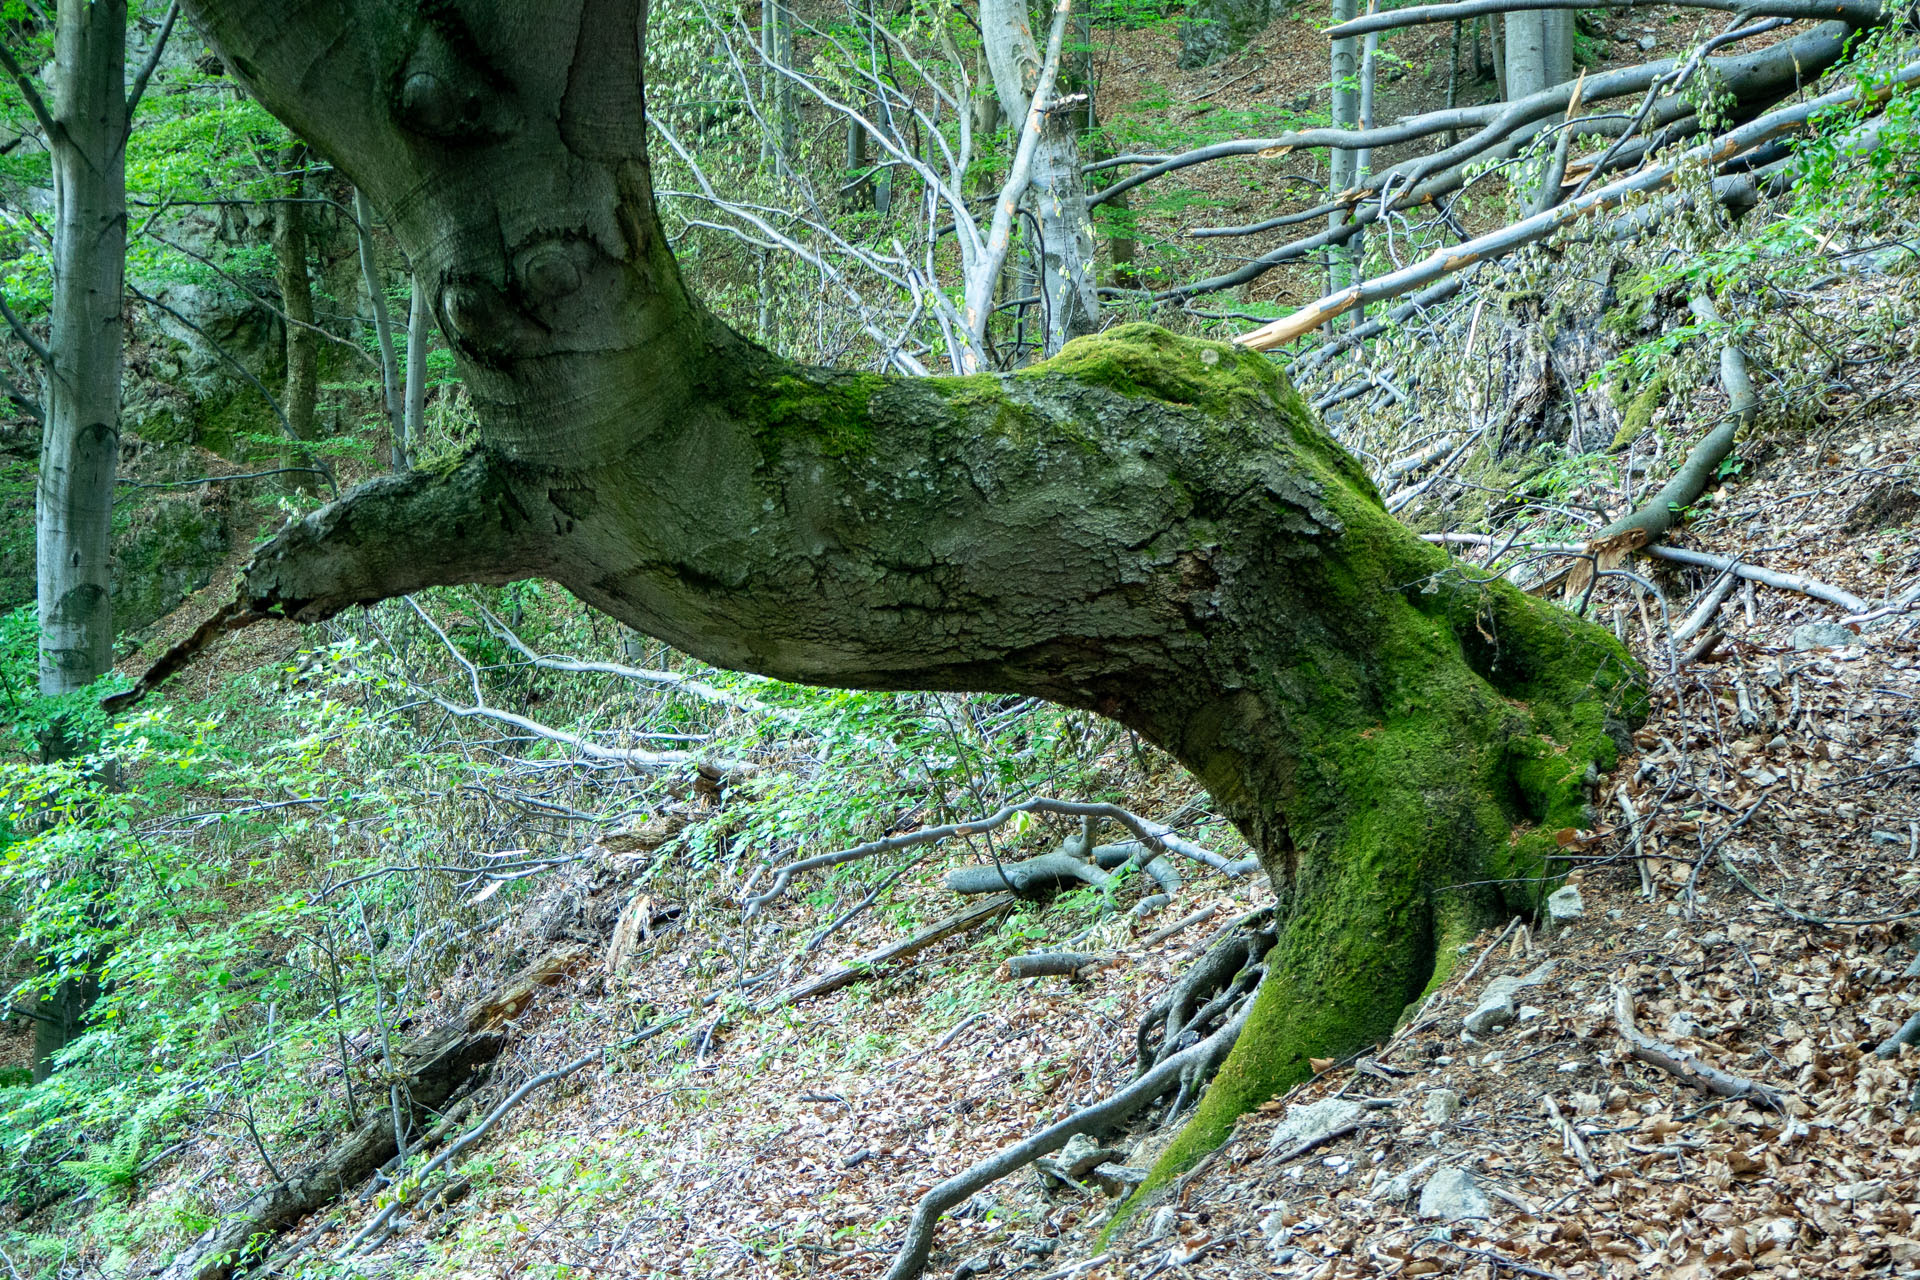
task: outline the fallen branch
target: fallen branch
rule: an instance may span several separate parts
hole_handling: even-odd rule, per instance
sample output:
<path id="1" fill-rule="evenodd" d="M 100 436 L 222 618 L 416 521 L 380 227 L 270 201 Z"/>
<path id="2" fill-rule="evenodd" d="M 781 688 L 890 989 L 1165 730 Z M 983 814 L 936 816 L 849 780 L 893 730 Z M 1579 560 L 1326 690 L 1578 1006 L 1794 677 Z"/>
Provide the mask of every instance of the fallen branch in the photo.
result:
<path id="1" fill-rule="evenodd" d="M 164 1271 L 162 1280 L 225 1280 L 262 1253 L 280 1232 L 370 1176 L 398 1152 L 392 1117 L 384 1111 L 370 1115 L 318 1160 L 275 1187 L 254 1193 L 185 1248 Z M 577 946 L 551 954 L 468 1007 L 457 1019 L 396 1051 L 415 1118 L 436 1109 L 498 1056 L 508 1040 L 503 1026 L 523 1008 L 538 987 L 566 973 L 590 952 Z"/>
<path id="2" fill-rule="evenodd" d="M 1896 90 L 1920 81 L 1920 61 L 1896 70 L 1882 81 L 1864 88 L 1855 84 L 1770 113 L 1686 151 L 1671 161 L 1654 166 L 1536 215 L 1434 253 L 1422 261 L 1323 297 L 1297 312 L 1237 338 L 1239 344 L 1254 350 L 1268 350 L 1286 345 L 1356 308 L 1401 296 L 1464 268 L 1542 240 L 1590 215 L 1619 205 L 1632 196 L 1665 189 L 1683 170 L 1700 165 L 1719 165 L 1774 139 L 1805 129 L 1815 117 L 1833 108 L 1861 101 L 1879 104 Z"/>
<path id="3" fill-rule="evenodd" d="M 1782 1109 L 1781 1095 L 1770 1087 L 1724 1071 L 1682 1050 L 1652 1038 L 1640 1030 L 1635 1020 L 1633 998 L 1625 985 L 1615 985 L 1615 1018 L 1621 1035 L 1628 1043 L 1633 1057 L 1668 1073 L 1688 1084 L 1718 1096 L 1751 1100 L 1775 1110 Z"/>
<path id="4" fill-rule="evenodd" d="M 1087 970 L 1108 963 L 1112 958 L 1103 954 L 1068 952 L 1044 952 L 1012 957 L 1007 961 L 1009 977 L 1016 980 L 1049 976 L 1076 976 Z"/>
<path id="5" fill-rule="evenodd" d="M 1413 6 L 1367 15 L 1324 29 L 1323 34 L 1330 40 L 1347 39 L 1378 32 L 1522 11 L 1567 9 L 1634 8 L 1641 0 L 1510 0 L 1462 0 L 1454 3 Z M 1701 9 L 1757 16 L 1774 16 L 1813 21 L 1839 18 L 1861 26 L 1874 26 L 1883 18 L 1880 0 L 1665 0 L 1676 7 Z"/>
<path id="6" fill-rule="evenodd" d="M 604 1057 L 604 1048 L 597 1048 L 562 1066 L 537 1075 L 524 1082 L 477 1125 L 443 1150 L 409 1180 L 419 1184 L 482 1138 L 501 1119 L 537 1088 L 570 1075 Z M 372 1249 L 386 1233 L 382 1229 L 408 1202 L 405 1197 L 395 1196 L 336 1253 L 336 1260 L 344 1261 L 363 1248 Z"/>
<path id="7" fill-rule="evenodd" d="M 1568 599 L 1584 593 L 1595 571 L 1615 568 L 1631 551 L 1642 550 L 1660 541 L 1709 487 L 1739 436 L 1752 422 L 1758 407 L 1744 353 L 1730 341 L 1721 344 L 1720 381 L 1732 405 L 1726 418 L 1691 450 L 1683 464 L 1653 497 L 1606 526 L 1585 545 L 1592 557 L 1576 564 L 1565 585 Z M 1690 299 L 1690 308 L 1701 323 L 1723 327 L 1724 321 L 1705 292 L 1697 290 Z M 1687 638 L 1675 633 L 1674 645 Z"/>
<path id="8" fill-rule="evenodd" d="M 1170 851 L 1237 878 L 1259 868 L 1256 858 L 1234 862 L 1177 835 L 1161 824 L 1152 823 L 1112 804 L 1074 802 L 1038 797 L 1007 805 L 985 817 L 897 834 L 842 850 L 793 861 L 778 868 L 767 890 L 746 900 L 745 915 L 750 919 L 783 894 L 795 874 L 835 866 L 884 853 L 961 836 L 985 833 L 1001 827 L 1019 813 L 1041 813 L 1113 821 L 1128 829 L 1137 838 L 1138 851 L 1129 855 L 1129 861 L 1150 864 L 1154 856 Z M 990 888 L 1004 887 L 995 882 Z"/>
<path id="9" fill-rule="evenodd" d="M 1556 1101 L 1550 1093 L 1544 1096 L 1544 1108 L 1554 1126 L 1560 1134 L 1564 1150 L 1573 1156 L 1590 1183 L 1597 1185 L 1601 1182 L 1602 1176 L 1594 1164 L 1586 1141 L 1563 1115 Z"/>
<path id="10" fill-rule="evenodd" d="M 1207 922 L 1215 916 L 1219 909 L 1217 905 L 1210 905 L 1160 928 L 1145 938 L 1142 945 L 1148 948 L 1156 946 L 1190 927 Z"/>
<path id="11" fill-rule="evenodd" d="M 799 984 L 765 1000 L 755 1006 L 755 1011 L 762 1013 L 811 997 L 829 993 L 875 974 L 883 965 L 900 960 L 946 938 L 972 929 L 1009 909 L 1017 901 L 1013 894 L 1004 894 L 979 902 L 922 930 L 907 938 L 891 944 L 818 978 Z"/>
<path id="12" fill-rule="evenodd" d="M 1867 612 L 1865 601 L 1840 588 L 1800 575 L 1764 568 L 1720 554 L 1662 545 L 1639 548 L 1642 553 L 1674 562 L 1728 572 L 1742 579 L 1804 595 L 1855 612 Z M 1508 550 L 1533 554 L 1589 557 L 1593 552 L 1581 545 L 1546 543 L 1501 543 L 1489 535 L 1469 533 L 1420 534 L 1422 540 L 1440 544 L 1486 547 L 1505 544 Z"/>
<path id="13" fill-rule="evenodd" d="M 1252 1008 L 1249 1000 L 1232 1020 L 1209 1038 L 1169 1058 L 1132 1083 L 1099 1102 L 1082 1109 L 934 1186 L 915 1204 L 905 1236 L 886 1275 L 886 1280 L 915 1280 L 924 1270 L 939 1217 L 984 1187 L 1065 1146 L 1073 1136 L 1110 1129 L 1175 1086 L 1186 1069 L 1200 1063 L 1218 1061 L 1238 1037 Z"/>

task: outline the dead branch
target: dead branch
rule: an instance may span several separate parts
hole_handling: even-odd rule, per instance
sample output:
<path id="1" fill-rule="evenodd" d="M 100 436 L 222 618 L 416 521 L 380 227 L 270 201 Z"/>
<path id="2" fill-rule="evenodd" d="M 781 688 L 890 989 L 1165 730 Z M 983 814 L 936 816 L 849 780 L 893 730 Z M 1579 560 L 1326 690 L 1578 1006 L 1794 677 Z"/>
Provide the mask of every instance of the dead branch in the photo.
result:
<path id="1" fill-rule="evenodd" d="M 1371 33 L 1525 10 L 1612 8 L 1633 8 L 1640 0 L 1524 0 L 1463 0 L 1457 3 L 1412 6 L 1363 16 L 1325 29 L 1323 33 L 1331 40 L 1352 38 Z M 1802 20 L 1819 21 L 1838 18 L 1863 27 L 1877 24 L 1883 18 L 1880 0 L 1670 0 L 1676 7 L 1712 10 L 1744 15 L 1785 17 Z"/>
<path id="2" fill-rule="evenodd" d="M 1036 797 L 1006 806 L 985 817 L 897 834 L 846 849 L 789 862 L 777 869 L 766 891 L 746 899 L 745 914 L 750 919 L 783 894 L 794 875 L 920 845 L 998 829 L 1020 813 L 1041 813 L 1113 821 L 1127 828 L 1136 838 L 1139 850 L 1130 854 L 1127 861 L 1150 865 L 1155 855 L 1171 851 L 1237 878 L 1258 868 L 1255 858 L 1233 862 L 1177 835 L 1169 827 L 1149 822 L 1120 807 L 1102 803 L 1083 803 Z M 1003 887 L 997 880 L 982 889 L 960 890 L 964 892 L 984 892 Z"/>
<path id="3" fill-rule="evenodd" d="M 886 1280 L 915 1280 L 925 1268 L 939 1216 L 986 1186 L 1063 1147 L 1075 1135 L 1108 1130 L 1162 1095 L 1193 1066 L 1217 1063 L 1231 1047 L 1244 1025 L 1252 1007 L 1249 1000 L 1225 1026 L 1203 1041 L 1167 1059 L 1124 1088 L 943 1181 L 925 1193 L 914 1207 L 905 1236 L 886 1275 Z"/>
<path id="4" fill-rule="evenodd" d="M 1049 976 L 1079 976 L 1085 971 L 1110 962 L 1111 957 L 1099 954 L 1066 951 L 1062 952 L 1042 952 L 1013 957 L 1007 961 L 1009 978 L 1016 980 Z"/>
<path id="5" fill-rule="evenodd" d="M 1401 296 L 1473 264 L 1503 255 L 1545 238 L 1597 212 L 1616 207 L 1633 196 L 1663 190 L 1686 168 L 1721 164 L 1777 138 L 1803 130 L 1816 115 L 1855 102 L 1883 103 L 1895 90 L 1920 81 L 1920 62 L 1913 62 L 1890 74 L 1884 82 L 1863 89 L 1853 84 L 1810 100 L 1773 111 L 1655 166 L 1530 217 L 1457 245 L 1439 250 L 1422 261 L 1319 299 L 1296 313 L 1237 338 L 1238 343 L 1256 351 L 1283 346 L 1356 308 Z M 1221 286 L 1211 281 L 1184 287 L 1188 292 Z M 1250 267 L 1264 264 L 1289 247 L 1264 257 Z"/>
<path id="6" fill-rule="evenodd" d="M 1142 945 L 1149 948 L 1156 946 L 1190 927 L 1207 922 L 1218 913 L 1218 905 L 1210 905 L 1160 928 L 1144 939 Z"/>
<path id="7" fill-rule="evenodd" d="M 808 998 L 832 992 L 878 972 L 882 966 L 899 961 L 949 937 L 968 931 L 996 917 L 1011 907 L 1017 899 L 1011 894 L 1003 894 L 976 903 L 912 935 L 817 978 L 787 989 L 755 1006 L 757 1012 L 765 1012 Z"/>
<path id="8" fill-rule="evenodd" d="M 1844 590 L 1802 575 L 1769 569 L 1719 554 L 1661 544 L 1639 549 L 1653 557 L 1678 563 L 1728 572 L 1741 579 L 1805 595 L 1856 613 L 1868 611 L 1866 602 Z M 1509 544 L 1488 535 L 1471 533 L 1420 534 L 1423 540 L 1441 544 L 1486 547 L 1503 546 L 1512 551 L 1534 554 L 1587 557 L 1593 554 L 1587 547 L 1569 544 L 1514 542 Z"/>
<path id="9" fill-rule="evenodd" d="M 775 718 L 790 719 L 791 715 L 783 709 L 773 707 L 750 696 L 731 692 L 679 672 L 635 667 L 619 663 L 583 660 L 536 653 L 509 627 L 482 605 L 479 612 L 495 634 L 537 668 L 563 672 L 612 675 L 625 680 L 663 687 L 699 700 L 736 708 Z"/>
<path id="10" fill-rule="evenodd" d="M 1586 1141 L 1563 1115 L 1556 1101 L 1550 1093 L 1544 1096 L 1544 1108 L 1561 1137 L 1564 1149 L 1573 1156 L 1590 1182 L 1598 1186 L 1603 1177 L 1594 1164 Z"/>
<path id="11" fill-rule="evenodd" d="M 275 1187 L 255 1193 L 226 1214 L 176 1257 L 163 1274 L 163 1280 L 225 1280 L 264 1251 L 278 1233 L 367 1178 L 398 1151 L 392 1119 L 383 1111 L 369 1116 L 318 1160 Z M 451 1022 L 396 1050 L 396 1059 L 416 1118 L 436 1109 L 496 1058 L 506 1044 L 505 1023 L 522 1009 L 539 986 L 557 979 L 588 955 L 588 948 L 576 947 L 552 953 L 475 1002 Z"/>
<path id="12" fill-rule="evenodd" d="M 1632 1056 L 1672 1075 L 1685 1083 L 1722 1097 L 1749 1099 L 1775 1110 L 1782 1108 L 1781 1095 L 1772 1088 L 1721 1070 L 1682 1050 L 1659 1041 L 1642 1032 L 1635 1021 L 1633 997 L 1624 985 L 1615 985 L 1615 1018 L 1621 1035 L 1629 1044 Z"/>

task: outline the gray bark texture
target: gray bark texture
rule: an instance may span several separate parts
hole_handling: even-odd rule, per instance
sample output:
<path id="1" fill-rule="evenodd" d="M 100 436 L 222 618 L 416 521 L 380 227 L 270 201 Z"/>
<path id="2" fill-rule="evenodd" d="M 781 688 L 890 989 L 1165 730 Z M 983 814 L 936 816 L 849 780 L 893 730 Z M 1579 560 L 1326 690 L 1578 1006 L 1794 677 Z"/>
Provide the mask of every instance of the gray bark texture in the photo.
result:
<path id="1" fill-rule="evenodd" d="M 55 695 L 83 687 L 111 666 L 110 536 L 114 477 L 117 461 L 123 352 L 123 293 L 126 233 L 124 155 L 129 125 L 125 71 L 126 0 L 101 0 L 95 3 L 61 5 L 57 14 L 52 125 L 49 135 L 55 201 L 52 310 L 46 411 L 36 508 L 37 584 L 41 692 Z"/>
<path id="2" fill-rule="evenodd" d="M 455 465 L 379 479 L 279 534 L 243 573 L 235 603 L 154 668 L 158 680 L 226 629 L 268 616 L 308 620 L 433 584 L 546 576 L 629 625 L 715 664 L 835 686 L 1002 691 L 1092 710 L 1128 725 L 1190 767 L 1257 851 L 1284 904 L 1249 1028 L 1170 1159 L 1189 1160 L 1224 1135 L 1233 1115 L 1308 1072 L 1307 1057 L 1346 1052 L 1384 1033 L 1482 921 L 1532 895 L 1561 830 L 1587 822 L 1587 780 L 1614 760 L 1614 738 L 1645 704 L 1643 678 L 1610 634 L 1497 582 L 1473 580 L 1391 518 L 1364 472 L 1325 433 L 1280 371 L 1259 354 L 1135 324 L 1070 342 L 1056 358 L 1015 374 L 901 380 L 786 363 L 728 330 L 685 291 L 653 208 L 642 120 L 641 0 L 566 0 L 536 7 L 378 0 L 197 0 L 191 7 L 247 86 L 379 204 L 424 285 L 480 414 L 480 447 Z"/>
<path id="3" fill-rule="evenodd" d="M 1045 354 L 1052 355 L 1070 338 L 1095 331 L 1098 326 L 1095 247 L 1078 142 L 1078 127 L 1084 116 L 1073 111 L 1050 112 L 1035 149 L 1027 192 L 1022 200 L 1038 229 L 1039 282 L 1046 316 Z M 1025 0 L 981 0 L 980 11 L 984 50 L 1002 112 L 1008 120 L 1025 120 L 1044 60 L 1032 32 Z"/>

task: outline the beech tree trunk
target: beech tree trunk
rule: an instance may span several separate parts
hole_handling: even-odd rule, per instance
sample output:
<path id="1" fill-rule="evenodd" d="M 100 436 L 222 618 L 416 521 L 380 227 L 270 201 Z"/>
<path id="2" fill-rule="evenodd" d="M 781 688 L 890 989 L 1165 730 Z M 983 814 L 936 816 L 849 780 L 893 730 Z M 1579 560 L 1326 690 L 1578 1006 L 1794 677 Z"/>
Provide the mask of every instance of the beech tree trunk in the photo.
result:
<path id="1" fill-rule="evenodd" d="M 246 569 L 236 602 L 154 671 L 160 677 L 218 631 L 269 616 L 309 620 L 432 584 L 548 577 L 631 626 L 717 664 L 820 685 L 1016 692 L 1102 713 L 1161 745 L 1192 769 L 1258 853 L 1280 897 L 1279 940 L 1247 1030 L 1161 1174 L 1217 1142 L 1238 1111 L 1307 1074 L 1309 1057 L 1343 1053 L 1386 1033 L 1482 923 L 1535 899 L 1562 829 L 1590 824 L 1586 790 L 1645 701 L 1641 676 L 1610 633 L 1454 565 L 1391 518 L 1361 469 L 1325 434 L 1277 367 L 1251 351 L 1134 325 L 1071 341 L 1055 359 L 1016 374 L 903 380 L 795 366 L 733 334 L 686 293 L 654 211 L 641 121 L 642 0 L 574 0 L 527 7 L 382 0 L 195 0 L 191 7 L 248 87 L 379 203 L 425 285 L 479 412 L 482 444 L 457 466 L 380 478 L 282 532 Z"/>
<path id="2" fill-rule="evenodd" d="M 1036 149 L 1025 203 L 1038 229 L 1039 243 L 1034 249 L 1046 323 L 1045 353 L 1052 356 L 1069 338 L 1094 331 L 1098 324 L 1095 247 L 1077 136 L 1085 112 L 1061 111 L 1050 113 Z M 1042 55 L 1032 33 L 1026 0 L 981 0 L 981 27 L 984 49 L 1003 116 L 1015 122 L 1025 120 L 1042 66 Z"/>
<path id="3" fill-rule="evenodd" d="M 37 602 L 40 627 L 40 684 L 43 694 L 59 694 L 83 687 L 109 669 L 112 651 L 109 544 L 118 442 L 123 352 L 122 315 L 126 233 L 124 158 L 128 120 L 125 77 L 126 0 L 98 0 L 94 3 L 61 5 L 57 12 L 52 127 L 48 136 L 55 199 L 52 314 L 48 346 L 51 356 L 36 510 Z"/>
<path id="4" fill-rule="evenodd" d="M 286 318 L 284 408 L 292 434 L 301 441 L 314 439 L 317 401 L 318 346 L 309 269 L 310 254 L 305 205 L 295 202 L 306 193 L 304 181 L 296 177 L 286 193 L 290 198 L 274 205 L 272 235 L 276 266 L 276 280 Z M 294 171 L 304 163 L 300 148 L 292 148 L 282 158 L 283 166 Z M 299 465 L 290 458 L 289 465 Z"/>

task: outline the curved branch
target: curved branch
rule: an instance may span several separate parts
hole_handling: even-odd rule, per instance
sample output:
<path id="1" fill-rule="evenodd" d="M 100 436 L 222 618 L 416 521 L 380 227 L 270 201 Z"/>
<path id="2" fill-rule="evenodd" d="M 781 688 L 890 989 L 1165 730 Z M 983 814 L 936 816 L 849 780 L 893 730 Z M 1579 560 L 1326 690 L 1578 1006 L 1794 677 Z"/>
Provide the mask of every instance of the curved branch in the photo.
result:
<path id="1" fill-rule="evenodd" d="M 103 700 L 103 708 L 114 713 L 134 705 L 221 636 L 275 618 L 307 623 L 322 621 L 355 604 L 367 604 L 430 586 L 478 582 L 498 585 L 549 571 L 548 550 L 533 515 L 484 456 L 476 452 L 446 471 L 416 471 L 374 479 L 279 532 L 241 572 L 234 598 L 154 662 L 131 689 Z"/>
<path id="2" fill-rule="evenodd" d="M 1324 29 L 1323 34 L 1331 40 L 1351 38 L 1371 33 L 1521 11 L 1637 7 L 1641 0 L 1462 0 L 1458 3 L 1413 6 L 1367 15 Z M 1712 10 L 1746 15 L 1816 21 L 1839 19 L 1864 27 L 1881 21 L 1882 7 L 1878 0 L 1661 0 L 1676 7 Z"/>

